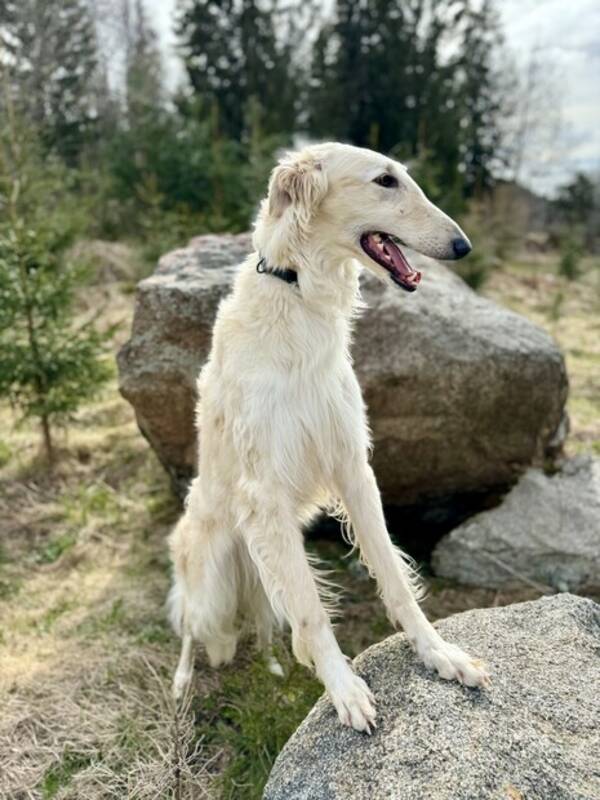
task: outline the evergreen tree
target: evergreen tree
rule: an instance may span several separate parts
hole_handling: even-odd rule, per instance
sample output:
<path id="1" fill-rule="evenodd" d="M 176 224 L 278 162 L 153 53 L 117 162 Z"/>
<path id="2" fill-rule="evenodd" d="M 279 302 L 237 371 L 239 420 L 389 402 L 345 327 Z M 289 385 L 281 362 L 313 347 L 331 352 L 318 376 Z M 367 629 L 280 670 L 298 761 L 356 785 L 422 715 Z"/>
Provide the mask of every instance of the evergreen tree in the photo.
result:
<path id="1" fill-rule="evenodd" d="M 569 182 L 559 187 L 557 196 L 553 203 L 553 209 L 556 223 L 570 233 L 565 238 L 572 240 L 579 239 L 582 246 L 588 250 L 597 252 L 600 241 L 600 181 L 597 176 L 594 181 L 592 177 L 581 172 L 577 172 Z"/>
<path id="2" fill-rule="evenodd" d="M 0 44 L 9 54 L 14 97 L 18 102 L 21 110 L 37 127 L 47 148 L 58 152 L 70 162 L 76 160 L 89 137 L 96 116 L 93 87 L 97 60 L 95 31 L 87 0 L 7 0 L 0 10 Z"/>
<path id="3" fill-rule="evenodd" d="M 594 211 L 598 203 L 598 196 L 597 186 L 588 175 L 578 171 L 569 182 L 559 187 L 555 202 L 555 206 L 568 224 L 573 225 L 584 222 Z"/>
<path id="4" fill-rule="evenodd" d="M 337 0 L 333 24 L 322 30 L 315 43 L 309 99 L 311 130 L 318 135 L 331 135 L 364 146 L 369 145 L 389 150 L 400 142 L 414 156 L 426 143 L 419 140 L 424 136 L 423 111 L 429 111 L 432 129 L 436 112 L 434 102 L 438 97 L 444 74 L 439 55 L 440 41 L 452 24 L 452 7 L 456 4 L 442 0 L 414 0 L 410 4 L 397 0 Z"/>
<path id="5" fill-rule="evenodd" d="M 280 0 L 181 0 L 177 28 L 188 76 L 196 98 L 202 101 L 206 115 L 217 115 L 220 133 L 239 141 L 248 135 L 249 105 L 259 103 L 262 110 L 262 125 L 266 134 L 289 132 L 294 129 L 297 88 L 294 57 L 297 41 L 297 29 L 292 19 L 296 12 L 292 5 L 286 5 Z"/>
<path id="6" fill-rule="evenodd" d="M 7 87 L 4 96 L 5 112 L 0 129 L 0 309 L 0 396 L 6 397 L 24 418 L 35 417 L 40 422 L 47 459 L 51 466 L 54 460 L 52 424 L 63 421 L 106 380 L 110 372 L 102 357 L 104 337 L 89 323 L 76 325 L 73 308 L 74 291 L 82 281 L 82 270 L 66 260 L 65 251 L 78 231 L 77 198 L 73 192 L 69 172 L 55 159 L 41 156 L 30 124 L 19 119 Z"/>
<path id="7" fill-rule="evenodd" d="M 467 6 L 457 62 L 459 86 L 457 102 L 461 111 L 461 161 L 464 169 L 465 185 L 468 194 L 481 193 L 492 185 L 494 173 L 503 163 L 501 122 L 507 92 L 495 62 L 502 40 L 498 16 L 491 0 L 484 0 L 478 9 Z"/>
<path id="8" fill-rule="evenodd" d="M 486 0 L 478 12 L 473 11 L 468 0 L 337 0 L 333 21 L 322 29 L 314 44 L 307 104 L 309 131 L 319 137 L 330 137 L 394 153 L 401 158 L 419 162 L 432 161 L 436 166 L 436 185 L 445 187 L 447 195 L 473 191 L 476 185 L 484 187 L 489 184 L 493 166 L 499 154 L 502 88 L 494 70 L 494 54 L 500 43 L 497 21 L 490 0 Z M 428 167 L 424 171 L 431 176 L 434 171 Z"/>
<path id="9" fill-rule="evenodd" d="M 163 79 L 161 57 L 156 35 L 148 20 L 142 0 L 125 0 L 126 72 L 125 79 L 126 103 L 129 125 L 134 127 L 147 121 L 150 115 L 161 112 L 164 102 Z"/>

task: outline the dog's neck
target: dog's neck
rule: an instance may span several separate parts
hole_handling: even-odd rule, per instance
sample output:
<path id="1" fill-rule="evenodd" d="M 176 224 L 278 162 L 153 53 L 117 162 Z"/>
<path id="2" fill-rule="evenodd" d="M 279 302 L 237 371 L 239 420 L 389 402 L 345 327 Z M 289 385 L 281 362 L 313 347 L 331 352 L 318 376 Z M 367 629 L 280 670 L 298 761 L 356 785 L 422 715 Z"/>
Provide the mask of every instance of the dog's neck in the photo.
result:
<path id="1" fill-rule="evenodd" d="M 270 261 L 259 252 L 255 252 L 252 259 L 257 282 L 267 285 L 272 282 L 281 286 L 281 290 L 288 293 L 313 311 L 319 311 L 326 315 L 340 313 L 344 316 L 350 318 L 360 304 L 358 288 L 358 265 L 351 259 L 334 258 L 323 253 L 304 254 L 300 259 L 297 254 L 294 260 L 281 258 L 276 262 Z"/>
<path id="2" fill-rule="evenodd" d="M 267 274 L 277 278 L 289 284 L 298 285 L 298 275 L 297 271 L 293 269 L 269 264 L 264 256 L 261 256 L 258 261 L 256 267 L 256 271 L 260 274 Z"/>
<path id="3" fill-rule="evenodd" d="M 331 254 L 324 245 L 317 245 L 318 237 L 282 237 L 279 231 L 258 221 L 254 234 L 253 240 L 256 251 L 254 258 L 258 281 L 276 281 L 283 284 L 282 290 L 294 293 L 297 298 L 313 311 L 321 312 L 325 315 L 339 313 L 350 319 L 360 305 L 358 286 L 359 265 L 352 258 Z M 286 280 L 280 280 L 280 276 L 272 274 L 274 268 L 285 274 Z M 294 280 L 287 280 L 293 273 L 297 276 Z"/>

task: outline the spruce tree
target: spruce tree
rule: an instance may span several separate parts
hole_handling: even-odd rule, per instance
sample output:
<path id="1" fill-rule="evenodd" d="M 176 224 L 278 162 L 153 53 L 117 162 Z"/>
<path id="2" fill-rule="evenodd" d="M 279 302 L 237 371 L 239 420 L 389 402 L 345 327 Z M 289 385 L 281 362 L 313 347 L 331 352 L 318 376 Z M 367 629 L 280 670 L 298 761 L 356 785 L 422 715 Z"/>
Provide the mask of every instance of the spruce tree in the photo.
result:
<path id="1" fill-rule="evenodd" d="M 509 89 L 497 62 L 497 54 L 503 42 L 499 19 L 492 0 L 484 0 L 478 8 L 466 7 L 457 63 L 459 82 L 458 104 L 461 111 L 461 145 L 466 191 L 468 195 L 480 194 L 492 186 L 495 172 L 503 165 L 502 138 L 502 119 Z"/>
<path id="2" fill-rule="evenodd" d="M 35 124 L 47 149 L 56 151 L 69 162 L 75 162 L 89 138 L 96 115 L 94 99 L 94 79 L 97 63 L 95 28 L 87 0 L 8 0 L 0 11 L 0 44 L 9 54 L 13 95 L 24 115 Z"/>
<path id="3" fill-rule="evenodd" d="M 360 4 L 352 0 L 337 0 L 333 22 L 322 30 L 314 45 L 309 98 L 311 130 L 318 135 L 330 135 L 362 145 L 372 145 L 388 151 L 400 142 L 412 156 L 428 143 L 424 141 L 428 128 L 434 129 L 438 112 L 436 104 L 440 97 L 446 76 L 440 53 L 442 41 L 452 28 L 456 4 L 446 0 L 416 0 L 408 4 L 397 0 L 368 0 Z M 424 125 L 426 112 L 429 124 Z"/>
<path id="4" fill-rule="evenodd" d="M 57 160 L 42 156 L 30 124 L 19 119 L 5 81 L 4 112 L 0 134 L 0 397 L 6 397 L 23 418 L 39 419 L 47 461 L 51 466 L 55 458 L 52 431 L 55 424 L 64 421 L 108 378 L 110 371 L 103 357 L 104 339 L 91 322 L 76 323 L 73 305 L 75 289 L 82 283 L 82 269 L 66 260 L 65 252 L 79 229 L 75 196 L 69 197 L 69 174 Z"/>
<path id="5" fill-rule="evenodd" d="M 196 98 L 202 102 L 207 117 L 218 115 L 220 133 L 239 142 L 250 134 L 248 120 L 258 102 L 261 106 L 262 126 L 266 134 L 292 132 L 294 128 L 298 90 L 296 77 L 295 58 L 299 36 L 292 18 L 301 11 L 280 0 L 180 0 L 177 30 L 187 73 Z"/>
<path id="6" fill-rule="evenodd" d="M 493 164 L 499 160 L 501 140 L 500 110 L 505 92 L 495 68 L 495 56 L 502 42 L 491 0 L 485 0 L 478 11 L 473 10 L 470 0 L 336 0 L 333 18 L 321 31 L 314 44 L 307 102 L 309 131 L 317 137 L 330 137 L 389 152 L 411 162 L 427 162 L 423 174 L 436 175 L 435 184 L 446 188 L 446 195 L 473 193 L 476 184 L 485 188 L 490 184 Z"/>
<path id="7" fill-rule="evenodd" d="M 150 23 L 142 0 L 125 0 L 127 6 L 126 25 L 126 71 L 125 78 L 126 104 L 129 126 L 134 128 L 147 122 L 151 116 L 161 112 L 164 101 L 163 79 L 161 57 L 156 34 Z"/>

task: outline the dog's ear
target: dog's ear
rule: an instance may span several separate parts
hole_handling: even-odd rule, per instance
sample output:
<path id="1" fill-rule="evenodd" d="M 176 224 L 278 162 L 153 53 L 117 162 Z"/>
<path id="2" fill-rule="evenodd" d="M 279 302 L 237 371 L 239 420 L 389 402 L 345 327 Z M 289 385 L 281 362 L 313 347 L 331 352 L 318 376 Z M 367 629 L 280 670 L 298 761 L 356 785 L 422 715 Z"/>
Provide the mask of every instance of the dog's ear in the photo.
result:
<path id="1" fill-rule="evenodd" d="M 282 161 L 272 172 L 269 187 L 269 213 L 275 217 L 281 217 L 288 207 L 292 206 L 304 217 L 310 216 L 324 197 L 327 190 L 327 178 L 320 162 L 310 157 Z"/>

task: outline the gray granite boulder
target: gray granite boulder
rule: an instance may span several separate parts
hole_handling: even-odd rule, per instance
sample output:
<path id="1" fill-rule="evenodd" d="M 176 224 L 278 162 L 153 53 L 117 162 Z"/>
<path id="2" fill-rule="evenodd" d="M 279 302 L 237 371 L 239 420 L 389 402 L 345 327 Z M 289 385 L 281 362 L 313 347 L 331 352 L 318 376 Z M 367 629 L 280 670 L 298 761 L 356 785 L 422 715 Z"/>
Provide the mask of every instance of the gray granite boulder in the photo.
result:
<path id="1" fill-rule="evenodd" d="M 416 254 L 412 259 L 425 274 L 419 290 L 411 295 L 365 274 L 362 293 L 369 307 L 357 323 L 353 355 L 370 414 L 375 445 L 374 466 L 386 503 L 409 504 L 510 483 L 528 465 L 543 458 L 549 447 L 560 445 L 562 416 L 568 388 L 563 357 L 551 337 L 525 319 L 477 295 L 446 267 Z M 187 247 L 163 256 L 154 275 L 139 283 L 131 338 L 118 355 L 121 392 L 133 404 L 139 425 L 181 493 L 194 470 L 195 439 L 193 427 L 196 376 L 209 351 L 213 322 L 220 299 L 229 292 L 236 266 L 250 249 L 249 236 L 219 235 L 194 238 Z"/>
<path id="2" fill-rule="evenodd" d="M 365 651 L 355 662 L 357 670 L 368 682 L 377 697 L 378 727 L 371 738 L 341 726 L 329 700 L 321 698 L 278 756 L 264 794 L 264 800 L 598 800 L 600 796 L 600 656 L 600 605 L 567 594 L 502 608 L 469 611 L 439 622 L 436 627 L 442 634 L 487 660 L 494 685 L 487 691 L 471 690 L 433 676 L 420 665 L 403 635 L 395 635 Z"/>
<path id="3" fill-rule="evenodd" d="M 436 574 L 468 584 L 501 588 L 514 583 L 532 581 L 563 590 L 582 590 L 600 587 L 600 460 L 587 457 L 579 457 L 565 462 L 555 474 L 549 476 L 537 469 L 528 470 L 497 508 L 475 515 L 442 539 L 433 553 L 432 565 Z"/>

